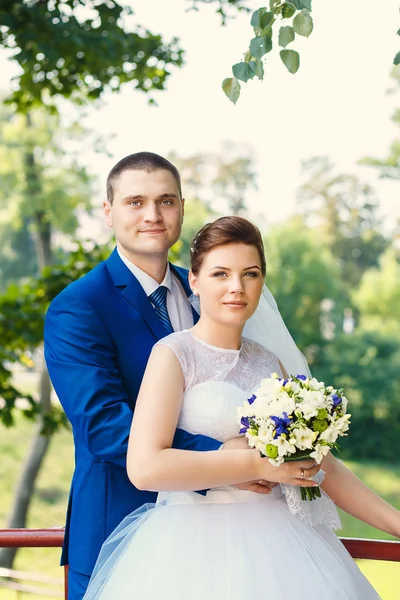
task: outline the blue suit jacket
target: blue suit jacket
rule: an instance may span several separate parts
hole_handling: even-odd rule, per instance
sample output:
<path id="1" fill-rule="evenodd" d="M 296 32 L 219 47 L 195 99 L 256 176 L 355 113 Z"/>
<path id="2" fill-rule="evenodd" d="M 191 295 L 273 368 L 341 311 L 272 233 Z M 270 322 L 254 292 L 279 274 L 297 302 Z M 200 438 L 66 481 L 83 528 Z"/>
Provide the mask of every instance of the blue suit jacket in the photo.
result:
<path id="1" fill-rule="evenodd" d="M 151 349 L 156 342 L 167 334 L 140 284 L 114 251 L 110 257 L 79 280 L 71 284 L 53 300 L 46 315 L 45 328 L 45 355 L 50 376 L 56 392 L 72 426 L 75 446 L 75 466 L 68 506 L 65 538 L 61 562 L 81 573 L 91 573 L 103 542 L 125 516 L 146 502 L 155 502 L 156 493 L 137 490 L 129 480 L 126 471 L 126 456 L 128 439 L 134 406 Z M 174 441 L 174 447 L 201 451 L 218 449 L 220 442 L 203 436 L 194 436 L 177 429 Z M 170 266 L 189 294 L 186 269 Z"/>

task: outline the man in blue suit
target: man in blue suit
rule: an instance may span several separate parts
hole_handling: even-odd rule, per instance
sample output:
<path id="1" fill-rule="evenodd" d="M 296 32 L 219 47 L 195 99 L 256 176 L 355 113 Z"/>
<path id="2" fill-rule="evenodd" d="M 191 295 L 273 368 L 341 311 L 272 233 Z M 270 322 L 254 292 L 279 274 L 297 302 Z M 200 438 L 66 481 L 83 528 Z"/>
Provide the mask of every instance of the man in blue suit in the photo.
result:
<path id="1" fill-rule="evenodd" d="M 107 180 L 107 200 L 103 203 L 107 226 L 114 229 L 117 246 L 109 258 L 79 280 L 68 286 L 50 305 L 45 321 L 45 355 L 50 376 L 59 399 L 72 425 L 75 447 L 75 467 L 69 499 L 62 564 L 69 564 L 69 600 L 77 600 L 83 597 L 102 543 L 125 516 L 146 502 L 154 502 L 157 494 L 137 490 L 129 480 L 125 468 L 128 437 L 136 399 L 149 355 L 154 344 L 172 331 L 192 327 L 195 318 L 187 298 L 190 293 L 186 270 L 168 263 L 168 250 L 179 238 L 184 210 L 179 172 L 168 160 L 151 153 L 137 153 L 122 159 L 111 171 Z M 174 447 L 204 451 L 218 449 L 220 442 L 178 430 L 174 442 Z"/>

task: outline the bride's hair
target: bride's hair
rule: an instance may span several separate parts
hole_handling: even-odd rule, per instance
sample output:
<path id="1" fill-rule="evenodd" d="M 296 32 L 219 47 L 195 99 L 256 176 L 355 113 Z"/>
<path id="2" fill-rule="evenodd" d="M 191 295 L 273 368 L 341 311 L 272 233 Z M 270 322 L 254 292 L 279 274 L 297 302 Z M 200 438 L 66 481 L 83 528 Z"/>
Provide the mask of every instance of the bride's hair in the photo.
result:
<path id="1" fill-rule="evenodd" d="M 215 248 L 223 245 L 234 244 L 244 244 L 253 246 L 257 249 L 260 259 L 262 273 L 265 278 L 266 272 L 266 262 L 263 243 L 261 234 L 258 228 L 246 219 L 238 216 L 228 216 L 219 218 L 213 222 L 205 225 L 196 235 L 193 240 L 190 252 L 191 256 L 191 268 L 193 273 L 198 274 L 206 254 Z"/>

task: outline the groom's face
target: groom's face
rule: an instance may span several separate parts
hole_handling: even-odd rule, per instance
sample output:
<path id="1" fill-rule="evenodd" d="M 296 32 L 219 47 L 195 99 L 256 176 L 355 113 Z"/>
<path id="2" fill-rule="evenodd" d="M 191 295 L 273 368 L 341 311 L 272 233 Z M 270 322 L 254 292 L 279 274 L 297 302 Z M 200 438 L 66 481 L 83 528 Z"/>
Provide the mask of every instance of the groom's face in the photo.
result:
<path id="1" fill-rule="evenodd" d="M 117 243 L 125 256 L 140 267 L 142 261 L 158 257 L 166 260 L 169 248 L 179 239 L 183 217 L 184 201 L 180 196 L 178 184 L 172 174 L 167 170 L 162 169 L 151 172 L 140 170 L 125 170 L 114 183 L 114 198 L 112 206 L 109 202 L 104 202 L 104 209 L 107 226 L 114 228 Z"/>

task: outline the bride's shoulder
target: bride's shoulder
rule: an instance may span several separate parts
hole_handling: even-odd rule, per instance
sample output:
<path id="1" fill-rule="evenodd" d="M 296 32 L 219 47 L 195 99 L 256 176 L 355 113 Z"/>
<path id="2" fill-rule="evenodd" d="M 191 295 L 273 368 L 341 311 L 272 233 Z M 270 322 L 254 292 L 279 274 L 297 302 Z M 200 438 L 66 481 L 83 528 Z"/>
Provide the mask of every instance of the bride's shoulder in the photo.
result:
<path id="1" fill-rule="evenodd" d="M 265 359 L 271 361 L 275 361 L 278 365 L 278 359 L 275 354 L 274 354 L 261 344 L 249 338 L 243 337 L 242 339 L 243 343 L 243 347 L 244 351 L 254 357 L 258 356 L 262 359 Z"/>

